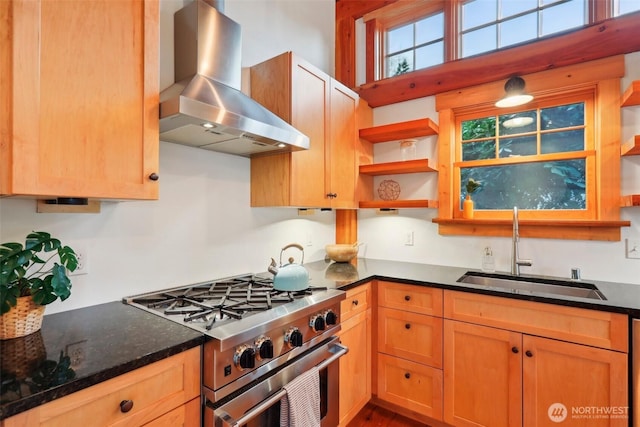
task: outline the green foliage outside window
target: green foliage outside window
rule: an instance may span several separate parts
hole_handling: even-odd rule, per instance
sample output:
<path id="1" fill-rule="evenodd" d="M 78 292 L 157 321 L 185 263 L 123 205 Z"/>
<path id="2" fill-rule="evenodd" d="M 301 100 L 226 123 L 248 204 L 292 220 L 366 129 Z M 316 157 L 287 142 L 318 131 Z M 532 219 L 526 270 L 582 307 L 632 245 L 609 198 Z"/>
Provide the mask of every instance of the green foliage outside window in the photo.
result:
<path id="1" fill-rule="evenodd" d="M 485 183 L 473 196 L 476 209 L 501 210 L 517 206 L 522 209 L 539 210 L 561 210 L 586 209 L 586 159 L 582 152 L 585 148 L 585 131 L 584 102 L 574 104 L 557 106 L 513 114 L 487 117 L 463 121 L 461 126 L 462 152 L 462 161 L 496 160 L 495 164 L 476 166 L 460 166 L 460 182 L 465 183 L 472 179 Z M 540 155 L 566 152 L 576 152 L 576 159 L 541 161 Z M 517 158 L 517 163 L 500 164 L 500 159 Z M 460 201 L 466 197 L 466 191 L 461 184 Z M 516 118 L 527 117 L 527 121 L 513 122 Z"/>

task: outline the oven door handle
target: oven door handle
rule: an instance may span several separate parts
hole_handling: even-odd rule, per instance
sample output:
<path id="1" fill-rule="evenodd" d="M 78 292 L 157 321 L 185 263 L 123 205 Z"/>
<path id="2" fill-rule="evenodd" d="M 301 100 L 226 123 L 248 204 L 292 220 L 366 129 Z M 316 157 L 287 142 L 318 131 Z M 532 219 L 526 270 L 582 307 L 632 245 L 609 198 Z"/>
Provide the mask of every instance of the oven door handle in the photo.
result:
<path id="1" fill-rule="evenodd" d="M 231 427 L 238 427 L 245 424 L 257 416 L 265 410 L 270 407 L 281 399 L 286 396 L 287 393 L 285 389 L 281 389 L 254 407 L 237 420 L 229 419 L 224 419 L 224 422 Z M 318 364 L 317 369 L 321 370 L 327 367 L 345 354 L 350 350 L 348 348 L 336 342 L 329 351 L 335 354 Z"/>

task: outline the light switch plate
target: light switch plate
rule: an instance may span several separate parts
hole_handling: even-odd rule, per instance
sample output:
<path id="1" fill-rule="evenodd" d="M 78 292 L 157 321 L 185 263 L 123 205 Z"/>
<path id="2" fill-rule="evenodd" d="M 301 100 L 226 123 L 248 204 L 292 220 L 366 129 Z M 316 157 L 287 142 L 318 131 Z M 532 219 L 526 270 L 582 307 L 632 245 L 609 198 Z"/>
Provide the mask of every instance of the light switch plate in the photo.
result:
<path id="1" fill-rule="evenodd" d="M 640 259 L 640 239 L 627 239 L 626 238 L 625 243 L 626 258 L 631 259 Z"/>

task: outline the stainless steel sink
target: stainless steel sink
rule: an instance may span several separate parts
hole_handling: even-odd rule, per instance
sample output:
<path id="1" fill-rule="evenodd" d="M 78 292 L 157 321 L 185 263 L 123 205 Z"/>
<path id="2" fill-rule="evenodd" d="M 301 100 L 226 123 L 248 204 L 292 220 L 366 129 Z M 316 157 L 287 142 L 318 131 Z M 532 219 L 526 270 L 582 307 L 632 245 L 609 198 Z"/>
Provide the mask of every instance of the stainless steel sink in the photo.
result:
<path id="1" fill-rule="evenodd" d="M 602 293 L 594 284 L 575 281 L 567 281 L 545 278 L 515 276 L 496 274 L 490 274 L 475 272 L 468 272 L 458 279 L 458 282 L 494 288 L 506 289 L 518 294 L 547 294 L 601 300 L 607 300 Z"/>

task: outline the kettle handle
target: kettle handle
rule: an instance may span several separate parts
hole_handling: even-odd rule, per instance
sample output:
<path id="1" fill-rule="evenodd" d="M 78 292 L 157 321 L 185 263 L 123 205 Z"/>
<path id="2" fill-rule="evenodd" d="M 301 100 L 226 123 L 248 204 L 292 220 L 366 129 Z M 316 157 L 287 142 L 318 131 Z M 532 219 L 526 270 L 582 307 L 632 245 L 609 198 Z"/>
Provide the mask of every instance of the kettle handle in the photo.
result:
<path id="1" fill-rule="evenodd" d="M 302 265 L 304 261 L 304 249 L 302 245 L 295 243 L 291 243 L 282 248 L 280 255 L 280 264 L 282 267 L 282 256 L 285 250 L 294 247 L 298 249 L 302 252 L 302 255 L 300 264 Z"/>

